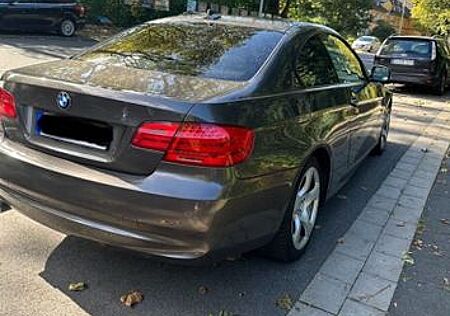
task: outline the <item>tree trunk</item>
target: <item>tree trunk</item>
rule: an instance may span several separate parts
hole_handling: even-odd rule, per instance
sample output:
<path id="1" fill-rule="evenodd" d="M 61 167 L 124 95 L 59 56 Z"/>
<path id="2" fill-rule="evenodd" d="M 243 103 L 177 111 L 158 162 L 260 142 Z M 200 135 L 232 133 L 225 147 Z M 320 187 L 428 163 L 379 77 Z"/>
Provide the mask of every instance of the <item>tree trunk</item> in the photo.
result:
<path id="1" fill-rule="evenodd" d="M 289 9 L 291 4 L 291 0 L 286 0 L 286 3 L 280 15 L 282 18 L 286 18 L 288 17 Z"/>

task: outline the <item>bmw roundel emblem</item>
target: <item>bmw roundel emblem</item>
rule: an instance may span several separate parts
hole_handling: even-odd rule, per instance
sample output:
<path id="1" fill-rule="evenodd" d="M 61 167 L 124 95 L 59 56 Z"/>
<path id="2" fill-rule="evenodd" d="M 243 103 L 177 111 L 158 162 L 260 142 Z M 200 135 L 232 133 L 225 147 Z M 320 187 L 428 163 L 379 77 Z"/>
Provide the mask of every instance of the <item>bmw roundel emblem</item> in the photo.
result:
<path id="1" fill-rule="evenodd" d="M 71 99 L 70 95 L 66 92 L 59 92 L 57 96 L 57 103 L 58 107 L 62 109 L 66 109 L 70 107 L 71 105 Z"/>

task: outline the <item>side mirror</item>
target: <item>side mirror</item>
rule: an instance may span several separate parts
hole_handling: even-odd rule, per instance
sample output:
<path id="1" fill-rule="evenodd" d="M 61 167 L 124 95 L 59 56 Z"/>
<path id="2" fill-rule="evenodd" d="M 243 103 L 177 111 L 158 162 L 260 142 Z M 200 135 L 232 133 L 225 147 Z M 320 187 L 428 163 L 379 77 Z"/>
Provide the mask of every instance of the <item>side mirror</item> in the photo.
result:
<path id="1" fill-rule="evenodd" d="M 384 83 L 389 83 L 389 82 L 391 78 L 391 70 L 387 67 L 379 65 L 377 65 L 372 68 L 370 76 L 371 81 L 375 82 Z"/>

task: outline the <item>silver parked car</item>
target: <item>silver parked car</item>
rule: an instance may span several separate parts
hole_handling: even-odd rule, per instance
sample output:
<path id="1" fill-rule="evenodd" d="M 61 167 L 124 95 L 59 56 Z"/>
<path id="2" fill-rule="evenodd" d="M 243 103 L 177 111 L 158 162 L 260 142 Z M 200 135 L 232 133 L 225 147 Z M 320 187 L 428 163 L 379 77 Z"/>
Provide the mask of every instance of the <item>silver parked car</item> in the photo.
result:
<path id="1" fill-rule="evenodd" d="M 356 50 L 368 52 L 376 52 L 380 49 L 381 43 L 379 39 L 373 36 L 363 36 L 359 38 L 352 44 L 352 48 Z"/>

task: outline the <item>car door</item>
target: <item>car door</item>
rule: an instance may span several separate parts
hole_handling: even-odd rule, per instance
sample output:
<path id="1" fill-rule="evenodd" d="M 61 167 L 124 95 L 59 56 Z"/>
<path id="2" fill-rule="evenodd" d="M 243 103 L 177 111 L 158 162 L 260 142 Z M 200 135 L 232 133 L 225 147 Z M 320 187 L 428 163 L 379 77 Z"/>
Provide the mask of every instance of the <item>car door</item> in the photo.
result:
<path id="1" fill-rule="evenodd" d="M 304 35 L 299 36 L 298 45 L 294 46 L 294 56 L 293 82 L 294 88 L 298 91 L 297 102 L 305 104 L 310 113 L 306 130 L 309 141 L 312 146 L 323 145 L 330 149 L 332 157 L 331 167 L 332 171 L 331 188 L 337 188 L 342 179 L 346 176 L 348 169 L 349 139 L 349 130 L 347 122 L 351 120 L 357 113 L 354 108 L 347 103 L 347 88 L 340 84 L 332 62 L 319 34 L 314 34 L 305 41 Z"/>
<path id="2" fill-rule="evenodd" d="M 5 8 L 1 17 L 1 22 L 2 28 L 10 30 L 32 30 L 35 25 L 34 22 L 34 5 L 33 0 L 17 0 L 15 1 L 11 1 L 7 3 Z"/>
<path id="3" fill-rule="evenodd" d="M 6 19 L 9 13 L 9 9 L 12 2 L 14 2 L 14 0 L 0 0 L 0 29 L 4 29 L 6 28 L 5 17 Z"/>
<path id="4" fill-rule="evenodd" d="M 52 29 L 63 20 L 63 6 L 68 3 L 67 1 L 57 0 L 35 0 L 35 11 L 36 27 L 40 29 L 49 30 L 47 29 Z"/>
<path id="5" fill-rule="evenodd" d="M 351 123 L 350 149 L 349 162 L 350 166 L 354 166 L 362 160 L 374 147 L 377 144 L 383 122 L 383 109 L 382 105 L 383 99 L 379 92 L 379 86 L 369 81 L 361 61 L 345 42 L 336 36 L 328 34 L 322 37 L 329 54 L 337 73 L 340 83 L 346 86 L 348 100 L 349 104 L 355 108 L 357 114 Z"/>

